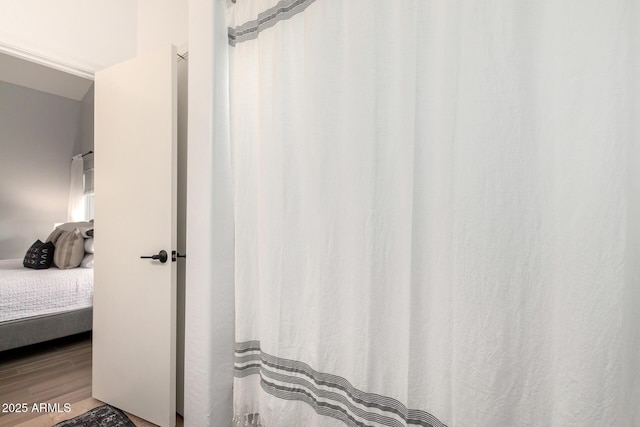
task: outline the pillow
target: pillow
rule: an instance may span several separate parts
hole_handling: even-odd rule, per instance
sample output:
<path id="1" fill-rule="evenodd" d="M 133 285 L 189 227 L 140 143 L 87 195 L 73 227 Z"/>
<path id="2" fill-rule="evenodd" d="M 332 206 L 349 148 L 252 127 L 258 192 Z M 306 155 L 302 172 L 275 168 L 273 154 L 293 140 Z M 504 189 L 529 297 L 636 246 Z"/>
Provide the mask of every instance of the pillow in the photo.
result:
<path id="1" fill-rule="evenodd" d="M 94 252 L 94 238 L 90 237 L 90 238 L 85 239 L 84 244 L 84 251 L 89 254 L 93 254 Z"/>
<path id="2" fill-rule="evenodd" d="M 93 228 L 93 224 L 94 223 L 81 221 L 82 222 L 69 222 L 58 225 L 56 228 L 65 231 L 72 231 L 76 228 L 80 229 L 85 228 L 90 229 L 88 228 Z"/>
<path id="3" fill-rule="evenodd" d="M 75 229 L 79 230 L 83 237 L 88 237 L 87 233 L 91 230 L 93 230 L 94 226 L 93 222 L 69 222 L 60 225 L 55 229 L 66 231 L 72 231 Z"/>
<path id="4" fill-rule="evenodd" d="M 94 266 L 94 254 L 90 253 L 85 255 L 81 262 L 80 266 L 84 268 L 93 268 Z"/>
<path id="5" fill-rule="evenodd" d="M 77 228 L 72 231 L 64 232 L 62 236 L 59 237 L 55 246 L 56 248 L 54 255 L 54 264 L 60 269 L 64 269 L 75 268 L 79 266 L 84 256 L 84 239 L 80 231 Z"/>
<path id="6" fill-rule="evenodd" d="M 55 245 L 51 242 L 44 243 L 39 240 L 37 240 L 28 250 L 24 257 L 23 264 L 24 267 L 35 269 L 46 269 L 50 267 L 54 258 Z"/>
<path id="7" fill-rule="evenodd" d="M 46 242 L 51 242 L 55 245 L 57 241 L 64 232 L 64 231 L 57 228 L 50 233 L 50 234 L 45 241 Z"/>

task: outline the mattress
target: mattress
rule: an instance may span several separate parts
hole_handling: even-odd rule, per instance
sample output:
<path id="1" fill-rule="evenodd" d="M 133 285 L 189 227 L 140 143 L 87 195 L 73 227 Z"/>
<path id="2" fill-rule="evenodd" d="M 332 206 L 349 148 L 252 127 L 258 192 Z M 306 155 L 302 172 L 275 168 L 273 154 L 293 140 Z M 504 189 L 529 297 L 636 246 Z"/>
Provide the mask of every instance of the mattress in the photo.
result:
<path id="1" fill-rule="evenodd" d="M 35 270 L 22 267 L 22 260 L 0 260 L 0 322 L 10 321 L 86 308 L 92 306 L 93 286 L 93 269 L 78 268 L 63 270 L 54 267 L 44 270 Z"/>

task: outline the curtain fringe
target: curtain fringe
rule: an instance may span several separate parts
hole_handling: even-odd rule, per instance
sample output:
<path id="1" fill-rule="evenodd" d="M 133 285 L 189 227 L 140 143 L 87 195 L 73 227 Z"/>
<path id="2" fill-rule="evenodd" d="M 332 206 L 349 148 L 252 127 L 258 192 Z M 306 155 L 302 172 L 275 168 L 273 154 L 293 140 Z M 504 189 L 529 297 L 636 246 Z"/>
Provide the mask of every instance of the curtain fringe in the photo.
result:
<path id="1" fill-rule="evenodd" d="M 236 425 L 243 426 L 249 426 L 251 425 L 260 427 L 264 427 L 261 421 L 259 413 L 255 413 L 251 414 L 243 414 L 245 415 L 237 414 L 233 416 L 233 421 Z"/>

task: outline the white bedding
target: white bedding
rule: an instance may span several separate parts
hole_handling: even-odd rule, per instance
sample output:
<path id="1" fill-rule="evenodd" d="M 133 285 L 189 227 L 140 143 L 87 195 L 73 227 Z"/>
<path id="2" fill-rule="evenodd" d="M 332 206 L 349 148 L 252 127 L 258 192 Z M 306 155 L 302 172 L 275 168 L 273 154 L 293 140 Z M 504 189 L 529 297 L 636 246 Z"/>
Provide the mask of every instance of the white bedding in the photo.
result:
<path id="1" fill-rule="evenodd" d="M 36 270 L 24 268 L 21 260 L 0 260 L 0 322 L 20 319 L 91 307 L 93 291 L 93 270 L 82 268 L 63 270 L 54 267 L 44 270 Z"/>

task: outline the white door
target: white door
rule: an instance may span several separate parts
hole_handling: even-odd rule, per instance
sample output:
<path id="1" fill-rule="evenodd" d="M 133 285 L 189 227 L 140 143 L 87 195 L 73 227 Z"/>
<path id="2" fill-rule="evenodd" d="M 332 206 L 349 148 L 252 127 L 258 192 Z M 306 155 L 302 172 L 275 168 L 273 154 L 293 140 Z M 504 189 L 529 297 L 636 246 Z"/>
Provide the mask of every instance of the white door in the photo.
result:
<path id="1" fill-rule="evenodd" d="M 172 261 L 171 251 L 176 249 L 176 216 L 177 96 L 176 51 L 173 46 L 168 47 L 97 72 L 95 78 L 95 249 L 93 343 L 93 397 L 163 427 L 173 427 L 175 423 L 176 281 L 176 263 Z M 140 257 L 157 255 L 166 250 L 167 261 Z"/>

